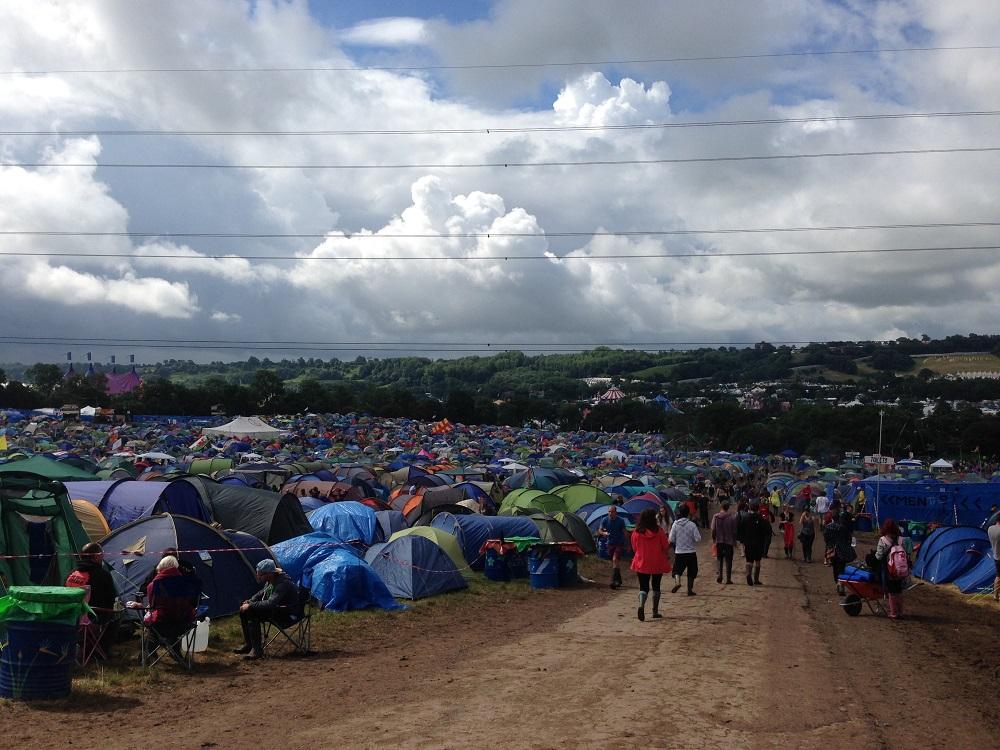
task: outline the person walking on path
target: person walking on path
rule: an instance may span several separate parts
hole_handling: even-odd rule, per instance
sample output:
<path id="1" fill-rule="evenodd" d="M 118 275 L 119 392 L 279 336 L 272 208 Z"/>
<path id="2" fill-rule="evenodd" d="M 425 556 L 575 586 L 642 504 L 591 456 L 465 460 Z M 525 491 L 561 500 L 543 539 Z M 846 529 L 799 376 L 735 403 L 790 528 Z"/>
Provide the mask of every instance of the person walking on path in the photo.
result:
<path id="1" fill-rule="evenodd" d="M 874 556 L 880 563 L 881 582 L 887 594 L 890 619 L 898 619 L 902 614 L 902 593 L 905 576 L 894 576 L 890 559 L 892 552 L 897 547 L 902 548 L 900 530 L 894 519 L 888 518 L 882 525 Z M 900 552 L 902 556 L 905 564 L 905 552 Z M 907 563 L 905 571 L 909 572 Z"/>
<path id="2" fill-rule="evenodd" d="M 816 520 L 809 508 L 806 508 L 800 516 L 799 523 L 799 532 L 798 537 L 802 546 L 803 560 L 807 563 L 812 563 L 812 551 L 816 533 Z"/>
<path id="3" fill-rule="evenodd" d="M 689 519 L 690 509 L 684 503 L 678 507 L 679 517 L 670 529 L 669 540 L 674 547 L 675 555 L 673 575 L 675 583 L 670 593 L 676 593 L 681 587 L 680 578 L 686 571 L 687 579 L 687 596 L 694 596 L 694 581 L 698 574 L 697 545 L 701 540 L 701 535 L 695 523 Z"/>
<path id="4" fill-rule="evenodd" d="M 782 531 L 784 552 L 786 559 L 794 559 L 793 555 L 795 536 L 795 527 L 794 514 L 790 506 L 781 512 L 779 527 Z"/>
<path id="5" fill-rule="evenodd" d="M 709 518 L 709 497 L 704 490 L 698 496 L 697 502 L 699 517 L 699 526 L 703 529 L 708 529 L 710 521 Z"/>
<path id="6" fill-rule="evenodd" d="M 995 601 L 1000 602 L 1000 515 L 997 515 L 995 522 L 988 528 L 988 536 L 992 548 L 992 552 L 995 563 L 995 576 L 993 592 Z"/>
<path id="7" fill-rule="evenodd" d="M 621 587 L 623 583 L 620 568 L 621 557 L 624 551 L 626 526 L 624 520 L 618 516 L 617 506 L 611 505 L 607 514 L 600 524 L 599 535 L 607 538 L 607 550 L 612 562 L 612 575 L 610 586 L 613 590 Z"/>
<path id="8" fill-rule="evenodd" d="M 760 503 L 756 500 L 750 503 L 749 513 L 742 520 L 737 529 L 737 538 L 744 546 L 746 561 L 746 579 L 748 585 L 761 585 L 760 576 L 761 559 L 765 556 L 773 531 L 770 524 L 760 513 Z"/>
<path id="9" fill-rule="evenodd" d="M 857 555 L 851 542 L 852 538 L 849 526 L 850 518 L 834 517 L 829 523 L 824 526 L 823 533 L 826 546 L 826 557 L 833 569 L 833 575 L 838 594 L 843 594 L 844 590 L 839 578 L 848 564 L 856 559 Z"/>
<path id="10" fill-rule="evenodd" d="M 722 584 L 724 567 L 726 575 L 726 584 L 732 584 L 732 570 L 737 531 L 738 520 L 736 514 L 730 512 L 730 504 L 728 500 L 722 503 L 722 508 L 711 520 L 711 531 L 712 539 L 716 546 L 716 552 L 718 563 L 717 583 Z"/>
<path id="11" fill-rule="evenodd" d="M 631 535 L 631 543 L 634 554 L 631 567 L 637 576 L 640 588 L 637 615 L 640 621 L 645 621 L 645 606 L 652 583 L 652 618 L 657 619 L 662 617 L 659 611 L 661 592 L 660 588 L 662 575 L 671 571 L 671 566 L 668 553 L 669 543 L 666 533 L 658 524 L 656 512 L 651 507 L 642 511 L 638 522 Z"/>

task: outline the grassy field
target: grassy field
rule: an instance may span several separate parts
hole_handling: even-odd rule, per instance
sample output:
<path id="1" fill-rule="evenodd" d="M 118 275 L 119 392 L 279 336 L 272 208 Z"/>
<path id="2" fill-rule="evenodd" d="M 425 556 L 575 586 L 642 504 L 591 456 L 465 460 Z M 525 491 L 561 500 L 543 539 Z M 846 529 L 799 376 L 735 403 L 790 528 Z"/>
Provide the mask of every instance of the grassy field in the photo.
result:
<path id="1" fill-rule="evenodd" d="M 969 354 L 940 354 L 915 357 L 915 366 L 908 374 L 914 374 L 923 369 L 928 369 L 940 375 L 956 374 L 970 372 L 1000 372 L 1000 358 L 992 354 L 986 353 L 971 353 Z"/>

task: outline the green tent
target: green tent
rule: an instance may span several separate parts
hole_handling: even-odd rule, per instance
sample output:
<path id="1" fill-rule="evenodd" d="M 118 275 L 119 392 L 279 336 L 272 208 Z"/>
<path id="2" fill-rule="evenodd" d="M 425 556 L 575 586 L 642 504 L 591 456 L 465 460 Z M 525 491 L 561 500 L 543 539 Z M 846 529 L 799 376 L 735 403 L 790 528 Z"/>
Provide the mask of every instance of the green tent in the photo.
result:
<path id="1" fill-rule="evenodd" d="M 411 535 L 421 536 L 430 540 L 439 546 L 448 556 L 463 575 L 469 575 L 471 570 L 465 559 L 461 548 L 455 536 L 439 528 L 428 526 L 421 526 L 401 530 L 396 532 L 389 537 L 388 542 L 394 541 L 395 539 Z"/>
<path id="2" fill-rule="evenodd" d="M 0 475 L 0 592 L 13 585 L 61 585 L 75 566 L 74 556 L 89 540 L 75 513 L 65 488 L 61 483 L 38 477 L 8 475 Z M 52 554 L 46 565 L 45 559 L 29 555 Z M 11 555 L 13 559 L 4 559 L 3 555 Z"/>
<path id="3" fill-rule="evenodd" d="M 597 550 L 593 535 L 586 523 L 581 517 L 574 512 L 555 512 L 554 517 L 558 522 L 564 526 L 578 543 L 585 554 L 594 554 Z"/>
<path id="4" fill-rule="evenodd" d="M 573 534 L 561 523 L 552 515 L 545 513 L 534 514 L 529 517 L 538 529 L 538 536 L 544 542 L 550 543 L 575 541 Z"/>
<path id="5" fill-rule="evenodd" d="M 511 492 L 506 496 L 501 504 L 501 510 L 513 507 L 529 508 L 537 508 L 547 513 L 552 513 L 567 510 L 566 504 L 561 497 L 535 489 L 518 489 Z"/>
<path id="6" fill-rule="evenodd" d="M 97 480 L 96 475 L 78 468 L 68 463 L 58 461 L 42 455 L 36 455 L 28 458 L 0 465 L 0 474 L 21 473 L 31 474 L 51 480 L 60 481 L 80 481 Z"/>
<path id="7" fill-rule="evenodd" d="M 614 502 L 610 495 L 601 488 L 584 483 L 569 485 L 564 485 L 554 488 L 551 492 L 563 499 L 566 509 L 574 513 L 586 504 L 597 503 L 610 505 Z"/>
<path id="8" fill-rule="evenodd" d="M 211 458 L 209 459 L 196 459 L 192 461 L 188 470 L 190 474 L 201 474 L 210 476 L 217 472 L 232 469 L 232 459 L 228 458 Z"/>

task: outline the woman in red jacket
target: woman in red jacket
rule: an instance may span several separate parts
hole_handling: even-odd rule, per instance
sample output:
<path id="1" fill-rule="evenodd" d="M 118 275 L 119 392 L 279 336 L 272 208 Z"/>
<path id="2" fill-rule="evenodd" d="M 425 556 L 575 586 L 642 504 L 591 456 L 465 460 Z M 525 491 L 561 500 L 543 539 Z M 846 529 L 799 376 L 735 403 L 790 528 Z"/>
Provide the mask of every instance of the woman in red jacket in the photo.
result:
<path id="1" fill-rule="evenodd" d="M 668 552 L 669 544 L 666 534 L 657 522 L 656 512 L 651 507 L 642 511 L 637 524 L 631 535 L 631 542 L 634 553 L 631 568 L 637 575 L 640 584 L 639 603 L 637 614 L 640 621 L 645 621 L 645 605 L 652 582 L 653 598 L 653 618 L 662 618 L 659 609 L 661 575 L 672 572 Z"/>

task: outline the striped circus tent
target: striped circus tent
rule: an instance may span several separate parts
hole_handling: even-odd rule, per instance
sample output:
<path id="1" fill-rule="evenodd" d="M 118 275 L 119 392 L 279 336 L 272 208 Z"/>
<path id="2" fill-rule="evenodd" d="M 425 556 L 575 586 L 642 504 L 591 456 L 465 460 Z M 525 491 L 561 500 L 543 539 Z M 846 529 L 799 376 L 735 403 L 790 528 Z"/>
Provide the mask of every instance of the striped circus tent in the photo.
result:
<path id="1" fill-rule="evenodd" d="M 612 386 L 598 398 L 601 403 L 616 403 L 624 399 L 625 395 L 621 389 L 616 386 Z"/>

